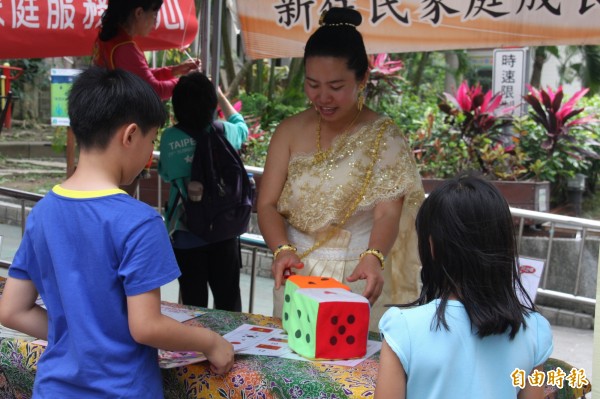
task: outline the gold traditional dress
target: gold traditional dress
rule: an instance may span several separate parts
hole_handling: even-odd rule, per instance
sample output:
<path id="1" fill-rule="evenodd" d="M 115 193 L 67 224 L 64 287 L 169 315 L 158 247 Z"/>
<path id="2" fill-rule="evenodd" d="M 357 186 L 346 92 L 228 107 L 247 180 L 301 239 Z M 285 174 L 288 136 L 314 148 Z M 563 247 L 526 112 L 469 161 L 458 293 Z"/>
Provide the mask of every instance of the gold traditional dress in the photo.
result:
<path id="1" fill-rule="evenodd" d="M 404 198 L 398 236 L 385 261 L 383 292 L 371 310 L 370 331 L 378 331 L 378 323 L 385 309 L 384 304 L 405 303 L 416 299 L 420 291 L 420 263 L 417 250 L 417 240 L 414 222 L 419 207 L 424 197 L 421 179 L 411 152 L 400 130 L 389 117 L 383 117 L 351 133 L 338 136 L 322 159 L 313 154 L 298 154 L 290 159 L 287 179 L 278 202 L 278 211 L 286 218 L 286 226 L 290 243 L 296 246 L 305 268 L 295 271 L 299 274 L 332 277 L 349 286 L 353 292 L 361 294 L 366 284 L 366 280 L 349 283 L 344 279 L 353 272 L 359 261 L 359 256 L 368 246 L 374 219 L 374 208 L 379 202 Z M 283 289 L 274 291 L 274 316 L 281 317 Z"/>

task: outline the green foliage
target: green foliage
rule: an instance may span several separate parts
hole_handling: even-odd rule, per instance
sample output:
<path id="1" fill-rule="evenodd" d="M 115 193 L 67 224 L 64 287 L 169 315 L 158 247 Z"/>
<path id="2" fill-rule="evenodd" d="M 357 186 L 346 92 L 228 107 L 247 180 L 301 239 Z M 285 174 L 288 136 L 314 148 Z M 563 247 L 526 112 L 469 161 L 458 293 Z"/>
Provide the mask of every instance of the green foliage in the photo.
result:
<path id="1" fill-rule="evenodd" d="M 239 98 L 242 102 L 242 112 L 249 127 L 249 140 L 245 145 L 242 154 L 242 158 L 245 164 L 254 166 L 263 167 L 265 162 L 267 152 L 270 139 L 277 126 L 282 120 L 303 110 L 306 109 L 306 105 L 294 105 L 284 104 L 282 97 L 270 102 L 265 95 L 258 93 L 242 93 Z"/>
<path id="2" fill-rule="evenodd" d="M 431 52 L 427 53 L 421 52 L 405 53 L 398 56 L 404 62 L 405 68 L 403 77 L 410 85 L 413 91 L 423 93 L 427 93 L 431 91 L 438 93 L 443 91 L 446 68 L 446 64 L 443 52 Z"/>
<path id="3" fill-rule="evenodd" d="M 543 103 L 530 95 L 526 98 L 533 107 L 527 116 L 516 120 L 514 125 L 519 137 L 519 145 L 527 154 L 531 161 L 530 171 L 539 179 L 546 180 L 557 183 L 564 183 L 568 179 L 573 177 L 578 173 L 588 174 L 594 170 L 599 160 L 600 145 L 595 117 L 598 113 L 598 99 L 587 99 L 578 97 L 584 90 L 577 93 L 568 101 L 563 104 L 562 92 L 560 88 L 555 97 L 547 96 L 543 90 L 540 97 Z M 574 108 L 575 103 L 579 103 L 578 108 Z"/>
<path id="4" fill-rule="evenodd" d="M 399 84 L 401 95 L 394 94 L 381 98 L 379 102 L 372 108 L 376 111 L 389 116 L 394 120 L 403 131 L 408 133 L 413 132 L 422 127 L 423 123 L 427 122 L 428 115 L 434 114 L 434 118 L 438 115 L 437 108 L 438 98 L 434 91 L 430 90 L 423 91 L 419 94 L 412 90 L 409 83 L 402 81 Z"/>
<path id="5" fill-rule="evenodd" d="M 26 59 L 2 60 L 1 64 L 8 63 L 12 67 L 23 68 L 23 74 L 17 79 L 11 82 L 11 88 L 20 88 L 23 83 L 38 83 L 37 77 L 47 77 L 48 67 L 41 59 L 35 58 L 37 59 Z"/>
<path id="6" fill-rule="evenodd" d="M 66 147 L 67 141 L 67 128 L 64 126 L 59 126 L 54 129 L 51 145 L 51 147 L 55 152 L 60 153 L 64 152 Z"/>
<path id="7" fill-rule="evenodd" d="M 20 77 L 11 81 L 11 90 L 16 97 L 23 98 L 29 94 L 24 91 L 24 85 L 28 83 L 30 84 L 34 84 L 38 90 L 48 87 L 49 83 L 47 78 L 49 69 L 46 63 L 41 59 L 16 59 L 0 60 L 0 64 L 8 63 L 12 67 L 22 68 L 23 72 Z M 14 76 L 15 72 L 14 71 L 10 74 Z"/>
<path id="8" fill-rule="evenodd" d="M 598 94 L 600 91 L 600 46 L 596 45 L 573 45 L 564 47 L 564 56 L 557 52 L 554 54 L 559 61 L 558 72 L 559 70 L 560 80 L 559 84 L 567 83 L 571 83 L 576 80 L 580 80 L 583 86 L 589 88 L 592 93 Z"/>
<path id="9" fill-rule="evenodd" d="M 182 63 L 188 59 L 187 55 L 184 52 L 177 49 L 171 49 L 167 50 L 155 51 L 155 57 L 157 66 L 161 67 L 173 65 L 177 65 Z M 148 56 L 152 53 L 148 52 L 146 57 L 150 65 L 152 65 L 152 59 Z"/>
<path id="10" fill-rule="evenodd" d="M 242 159 L 245 165 L 260 167 L 264 167 L 265 162 L 267 154 L 269 143 L 273 132 L 263 132 L 265 133 L 257 137 L 250 138 L 244 145 L 242 153 Z"/>
<path id="11" fill-rule="evenodd" d="M 298 105 L 285 104 L 282 98 L 278 98 L 270 102 L 264 94 L 254 93 L 248 94 L 242 93 L 240 96 L 243 106 L 243 114 L 260 118 L 260 126 L 264 129 L 272 129 L 278 125 L 282 120 L 301 111 L 305 110 L 307 106 L 304 99 L 304 104 Z"/>
<path id="12" fill-rule="evenodd" d="M 398 79 L 394 90 L 379 92 L 378 101 L 372 101 L 368 104 L 377 112 L 389 115 L 405 133 L 423 177 L 447 178 L 464 171 L 482 171 L 482 166 L 494 179 L 509 180 L 546 180 L 554 183 L 559 187 L 564 187 L 566 180 L 579 172 L 588 175 L 588 185 L 593 188 L 600 172 L 600 161 L 591 156 L 587 157 L 580 154 L 598 154 L 600 147 L 600 133 L 597 127 L 582 128 L 578 126 L 569 130 L 569 138 L 564 144 L 579 151 L 566 151 L 562 148 L 549 155 L 541 144 L 547 137 L 547 132 L 541 124 L 529 115 L 516 119 L 508 127 L 504 121 L 498 121 L 498 127 L 502 129 L 502 134 L 492 136 L 485 134 L 473 135 L 468 142 L 463 139 L 461 130 L 455 127 L 464 125 L 465 116 L 457 113 L 451 118 L 439 108 L 441 90 L 431 86 L 426 90 L 415 90 L 408 80 Z M 285 105 L 283 99 L 269 101 L 264 95 L 253 93 L 239 96 L 243 103 L 243 113 L 250 122 L 252 137 L 244 150 L 244 161 L 251 165 L 263 166 L 270 138 L 275 128 L 281 120 L 304 109 L 306 105 L 297 106 Z M 580 99 L 578 106 L 586 108 L 581 117 L 600 114 L 600 96 Z M 480 156 L 472 157 L 473 148 Z"/>

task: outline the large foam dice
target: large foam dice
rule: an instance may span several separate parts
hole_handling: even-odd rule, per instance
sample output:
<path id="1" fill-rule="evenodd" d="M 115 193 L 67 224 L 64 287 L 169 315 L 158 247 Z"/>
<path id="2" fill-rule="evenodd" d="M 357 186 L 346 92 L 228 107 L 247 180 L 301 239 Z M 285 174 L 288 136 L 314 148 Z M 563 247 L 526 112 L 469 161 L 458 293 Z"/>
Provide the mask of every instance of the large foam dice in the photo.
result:
<path id="1" fill-rule="evenodd" d="M 291 349 L 303 356 L 312 359 L 345 359 L 363 357 L 366 353 L 370 310 L 368 300 L 362 296 L 349 291 L 347 287 L 333 279 L 329 279 L 326 283 L 330 288 L 302 288 L 320 284 L 305 284 L 309 281 L 296 281 L 288 279 L 284 292 L 285 299 L 283 309 L 283 325 L 288 334 L 288 343 Z"/>
<path id="2" fill-rule="evenodd" d="M 286 281 L 284 293 L 284 300 L 282 320 L 283 328 L 287 331 L 289 331 L 288 326 L 289 314 L 290 306 L 292 302 L 291 299 L 298 289 L 307 288 L 341 288 L 350 291 L 350 288 L 333 278 L 317 276 L 313 276 L 291 275 Z"/>

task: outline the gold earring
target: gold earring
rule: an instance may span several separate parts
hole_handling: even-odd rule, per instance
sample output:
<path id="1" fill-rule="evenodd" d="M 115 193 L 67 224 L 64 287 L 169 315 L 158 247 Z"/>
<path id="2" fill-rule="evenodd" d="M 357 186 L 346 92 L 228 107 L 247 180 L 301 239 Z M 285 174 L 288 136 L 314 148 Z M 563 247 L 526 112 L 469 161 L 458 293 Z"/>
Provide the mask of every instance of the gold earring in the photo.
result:
<path id="1" fill-rule="evenodd" d="M 364 105 L 365 97 L 364 93 L 365 89 L 364 85 L 360 85 L 362 86 L 359 86 L 359 93 L 357 101 L 357 105 L 358 111 L 361 111 Z"/>

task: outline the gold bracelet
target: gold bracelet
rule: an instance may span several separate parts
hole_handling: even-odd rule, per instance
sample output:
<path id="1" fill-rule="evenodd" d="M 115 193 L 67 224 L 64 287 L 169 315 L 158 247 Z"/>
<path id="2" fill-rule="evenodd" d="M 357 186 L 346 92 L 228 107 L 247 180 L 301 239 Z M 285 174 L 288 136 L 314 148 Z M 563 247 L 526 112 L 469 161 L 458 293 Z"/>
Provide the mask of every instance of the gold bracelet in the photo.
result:
<path id="1" fill-rule="evenodd" d="M 365 255 L 369 254 L 373 255 L 379 260 L 380 264 L 381 270 L 384 270 L 384 266 L 385 258 L 383 254 L 380 250 L 371 248 L 366 249 L 368 250 L 363 251 L 360 255 L 360 259 L 362 259 Z"/>
<path id="2" fill-rule="evenodd" d="M 283 245 L 279 245 L 275 251 L 273 253 L 273 259 L 276 259 L 279 253 L 283 251 L 290 251 L 297 252 L 297 248 L 294 245 L 290 244 L 281 244 Z"/>

